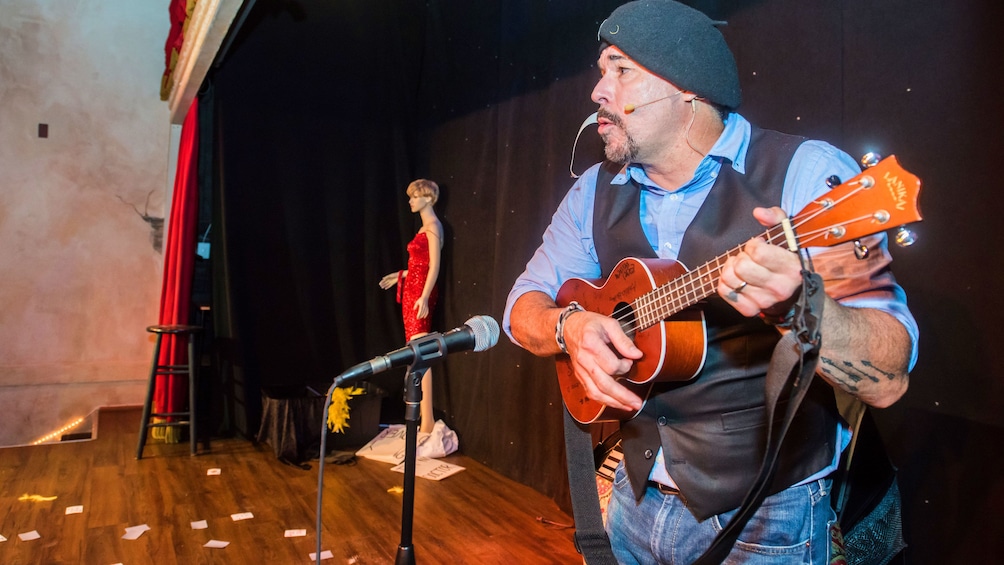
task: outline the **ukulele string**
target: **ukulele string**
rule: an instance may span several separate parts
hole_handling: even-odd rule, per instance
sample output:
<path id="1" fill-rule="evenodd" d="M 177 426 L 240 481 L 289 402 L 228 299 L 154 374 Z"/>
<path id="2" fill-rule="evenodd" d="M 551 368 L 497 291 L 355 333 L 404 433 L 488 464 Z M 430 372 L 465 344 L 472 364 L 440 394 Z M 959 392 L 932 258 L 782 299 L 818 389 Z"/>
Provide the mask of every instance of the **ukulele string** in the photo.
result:
<path id="1" fill-rule="evenodd" d="M 654 325 L 696 303 L 714 292 L 714 288 L 720 279 L 722 266 L 728 258 L 737 254 L 742 250 L 742 244 L 720 255 L 693 271 L 689 271 L 641 296 L 630 304 L 615 309 L 612 316 L 628 334 Z M 798 228 L 821 215 L 829 212 L 865 187 L 858 181 L 853 182 L 861 186 L 829 204 L 818 201 L 813 202 L 821 207 L 804 215 L 792 217 L 792 228 Z M 829 235 L 834 227 L 843 226 L 872 219 L 870 214 L 802 234 L 795 233 L 796 245 L 801 248 Z M 779 224 L 766 230 L 763 236 L 768 243 L 781 246 L 787 241 L 783 227 Z M 707 268 L 706 274 L 700 273 Z M 633 317 L 632 323 L 626 322 Z"/>

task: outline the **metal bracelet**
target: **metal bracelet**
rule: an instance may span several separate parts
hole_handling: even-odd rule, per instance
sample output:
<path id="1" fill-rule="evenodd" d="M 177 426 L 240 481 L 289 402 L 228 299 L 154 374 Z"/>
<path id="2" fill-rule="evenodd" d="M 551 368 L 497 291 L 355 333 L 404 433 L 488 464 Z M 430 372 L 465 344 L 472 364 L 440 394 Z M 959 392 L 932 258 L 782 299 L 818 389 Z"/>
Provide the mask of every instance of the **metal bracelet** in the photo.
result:
<path id="1" fill-rule="evenodd" d="M 576 302 L 572 300 L 560 314 L 556 325 L 555 336 L 556 341 L 562 353 L 568 354 L 563 334 L 565 321 L 572 313 L 584 311 L 584 308 Z"/>

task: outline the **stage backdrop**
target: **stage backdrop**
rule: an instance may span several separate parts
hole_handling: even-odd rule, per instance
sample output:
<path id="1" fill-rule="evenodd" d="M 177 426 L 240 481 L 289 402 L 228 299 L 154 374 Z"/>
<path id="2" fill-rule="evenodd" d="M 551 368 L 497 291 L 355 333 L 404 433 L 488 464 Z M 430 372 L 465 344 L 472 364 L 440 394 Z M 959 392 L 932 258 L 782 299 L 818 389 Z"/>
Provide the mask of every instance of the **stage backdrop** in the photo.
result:
<path id="1" fill-rule="evenodd" d="M 258 0 L 209 78 L 216 125 L 214 259 L 217 311 L 231 314 L 219 324 L 241 351 L 252 434 L 255 390 L 327 385 L 343 368 L 404 344 L 398 304 L 376 285 L 382 275 L 405 267 L 405 246 L 419 225 L 407 207 L 404 188 L 415 177 L 433 178 L 444 190 L 438 209 L 446 227 L 441 304 L 435 315 L 435 329 L 449 330 L 476 313 L 501 317 L 507 291 L 536 246 L 555 206 L 571 184 L 568 161 L 580 121 L 596 109 L 588 97 L 596 78 L 596 28 L 618 1 L 538 0 L 372 2 L 315 0 Z M 1001 306 L 1002 268 L 992 255 L 1000 243 L 997 159 L 1002 146 L 1000 93 L 1004 45 L 993 25 L 1004 17 L 1000 5 L 989 0 L 952 2 L 765 0 L 693 3 L 714 18 L 729 21 L 723 32 L 736 54 L 744 91 L 743 113 L 762 126 L 824 139 L 858 156 L 869 150 L 893 155 L 922 179 L 920 240 L 912 249 L 893 249 L 896 270 L 922 327 L 921 354 L 908 395 L 894 407 L 875 414 L 900 474 L 906 509 L 907 540 L 920 562 L 979 562 L 1004 523 L 994 509 L 1004 502 L 1004 481 L 1000 477 L 1004 368 L 993 361 Z M 437 372 L 436 406 L 459 434 L 463 452 L 564 502 L 565 492 L 560 404 L 551 360 L 535 358 L 504 340 L 489 352 L 452 355 Z M 600 157 L 594 129 L 587 129 L 572 166 L 579 173 Z M 386 373 L 377 381 L 388 392 L 400 386 L 401 373 Z"/>

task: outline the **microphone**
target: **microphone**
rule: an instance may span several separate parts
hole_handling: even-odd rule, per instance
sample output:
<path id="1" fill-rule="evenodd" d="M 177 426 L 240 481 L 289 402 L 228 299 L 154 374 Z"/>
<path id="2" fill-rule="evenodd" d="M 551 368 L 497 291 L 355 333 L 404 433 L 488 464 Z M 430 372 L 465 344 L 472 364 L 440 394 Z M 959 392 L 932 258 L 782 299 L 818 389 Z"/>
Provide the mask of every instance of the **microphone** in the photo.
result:
<path id="1" fill-rule="evenodd" d="M 410 340 L 406 346 L 352 367 L 335 378 L 334 385 L 339 386 L 385 371 L 391 368 L 411 364 L 418 360 L 433 360 L 454 352 L 472 350 L 476 352 L 483 351 L 496 345 L 500 334 L 499 324 L 491 316 L 479 315 L 467 320 L 464 325 L 444 333 L 435 332 Z"/>
<path id="2" fill-rule="evenodd" d="M 653 100 L 637 105 L 633 104 L 629 104 L 625 105 L 623 110 L 625 114 L 629 114 L 633 113 L 636 109 L 664 100 L 683 93 L 683 90 L 680 90 L 675 93 L 668 95 L 664 97 Z"/>

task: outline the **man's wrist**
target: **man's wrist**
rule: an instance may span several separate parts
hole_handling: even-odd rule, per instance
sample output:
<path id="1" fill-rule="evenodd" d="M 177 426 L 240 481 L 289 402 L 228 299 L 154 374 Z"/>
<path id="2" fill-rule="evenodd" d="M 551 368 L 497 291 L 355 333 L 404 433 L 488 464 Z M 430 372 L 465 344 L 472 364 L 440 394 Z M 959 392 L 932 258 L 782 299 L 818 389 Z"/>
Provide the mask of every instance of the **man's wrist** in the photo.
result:
<path id="1" fill-rule="evenodd" d="M 556 324 L 555 337 L 558 346 L 562 353 L 568 353 L 564 337 L 564 324 L 573 313 L 585 311 L 583 307 L 573 300 L 562 311 Z"/>
<path id="2" fill-rule="evenodd" d="M 758 316 L 766 323 L 773 326 L 784 329 L 790 328 L 795 315 L 796 305 L 801 292 L 801 286 L 792 296 L 785 300 L 761 311 Z"/>

